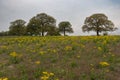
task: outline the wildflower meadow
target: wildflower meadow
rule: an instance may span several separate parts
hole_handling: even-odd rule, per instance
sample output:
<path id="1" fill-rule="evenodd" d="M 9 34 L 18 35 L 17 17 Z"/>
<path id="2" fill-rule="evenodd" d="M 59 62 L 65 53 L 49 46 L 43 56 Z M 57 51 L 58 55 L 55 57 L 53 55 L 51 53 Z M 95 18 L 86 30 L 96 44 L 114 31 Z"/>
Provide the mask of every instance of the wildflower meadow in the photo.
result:
<path id="1" fill-rule="evenodd" d="M 25 37 L 0 37 L 0 80 L 120 80 L 120 36 L 71 36 L 67 36 L 65 37 L 61 36 L 55 37 L 57 36 L 49 37 L 50 36 L 44 37 L 27 37 L 23 36 Z"/>

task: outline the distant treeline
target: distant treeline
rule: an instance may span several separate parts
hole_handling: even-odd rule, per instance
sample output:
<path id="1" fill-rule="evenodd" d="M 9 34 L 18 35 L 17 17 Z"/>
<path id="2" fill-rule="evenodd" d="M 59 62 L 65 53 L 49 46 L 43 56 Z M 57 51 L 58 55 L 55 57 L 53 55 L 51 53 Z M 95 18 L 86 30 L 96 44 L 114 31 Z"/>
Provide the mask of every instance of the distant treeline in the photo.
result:
<path id="1" fill-rule="evenodd" d="M 23 19 L 18 19 L 12 22 L 10 22 L 9 31 L 4 31 L 0 32 L 0 36 L 58 36 L 62 35 L 66 36 L 67 34 L 65 33 L 72 33 L 74 32 L 72 28 L 72 24 L 68 21 L 63 21 L 58 24 L 58 27 L 56 24 L 56 20 L 55 18 L 51 16 L 46 14 L 47 13 L 42 13 L 38 14 L 30 19 L 28 23 L 26 25 L 26 21 L 22 20 Z M 100 13 L 97 14 L 94 14 L 89 17 L 86 18 L 84 24 L 81 28 L 82 28 L 83 32 L 84 32 L 88 31 L 86 32 L 92 31 L 96 32 L 96 35 L 99 36 L 102 31 L 104 35 L 107 35 L 107 32 L 110 31 L 114 31 L 118 28 L 115 27 L 113 22 L 107 19 L 109 18 L 104 14 Z"/>

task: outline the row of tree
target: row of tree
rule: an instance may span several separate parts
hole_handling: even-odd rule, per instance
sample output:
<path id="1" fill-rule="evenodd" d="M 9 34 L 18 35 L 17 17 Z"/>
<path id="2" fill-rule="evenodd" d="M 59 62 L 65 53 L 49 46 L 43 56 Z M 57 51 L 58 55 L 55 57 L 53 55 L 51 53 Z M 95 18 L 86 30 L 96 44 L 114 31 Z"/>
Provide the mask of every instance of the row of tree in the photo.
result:
<path id="1" fill-rule="evenodd" d="M 25 26 L 26 22 L 24 20 L 20 19 L 14 21 L 10 23 L 9 31 L 4 33 L 5 32 L 1 32 L 7 35 L 16 36 L 20 36 L 27 35 L 34 36 L 32 35 L 37 36 L 43 36 L 47 35 L 51 36 L 55 36 L 62 35 L 59 33 L 63 33 L 65 37 L 66 33 L 66 32 L 71 33 L 73 33 L 73 30 L 71 26 L 72 26 L 70 22 L 66 21 L 63 21 L 59 23 L 58 27 L 56 27 L 56 18 L 55 20 L 52 16 L 45 14 L 47 13 L 42 13 L 38 14 L 30 19 L 28 24 L 26 25 Z"/>
<path id="2" fill-rule="evenodd" d="M 42 13 L 38 14 L 30 19 L 28 24 L 26 25 L 25 26 L 26 22 L 24 20 L 20 19 L 14 21 L 10 23 L 9 31 L 4 32 L 0 32 L 0 35 L 6 36 L 4 35 L 19 36 L 27 35 L 34 36 L 32 35 L 37 36 L 43 36 L 47 35 L 52 36 L 57 36 L 62 35 L 59 33 L 61 33 L 65 36 L 67 31 L 67 33 L 73 33 L 73 31 L 71 23 L 68 21 L 63 21 L 58 24 L 58 27 L 56 27 L 56 18 L 55 20 L 52 16 L 45 14 L 47 13 Z M 114 25 L 112 21 L 108 20 L 108 17 L 106 15 L 102 14 L 95 14 L 91 15 L 92 16 L 86 18 L 83 26 L 82 27 L 83 32 L 95 31 L 98 37 L 100 35 L 99 33 L 103 32 L 114 31 L 117 29 Z"/>

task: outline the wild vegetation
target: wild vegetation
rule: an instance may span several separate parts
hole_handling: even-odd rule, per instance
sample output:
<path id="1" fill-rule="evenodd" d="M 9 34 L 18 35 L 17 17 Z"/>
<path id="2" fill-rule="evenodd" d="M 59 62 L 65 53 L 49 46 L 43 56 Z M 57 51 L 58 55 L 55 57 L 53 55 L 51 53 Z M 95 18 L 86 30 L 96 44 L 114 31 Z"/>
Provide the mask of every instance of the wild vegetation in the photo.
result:
<path id="1" fill-rule="evenodd" d="M 62 37 L 0 37 L 0 80 L 120 80 L 120 75 L 119 77 L 120 71 L 120 49 L 119 51 L 120 45 L 120 36 L 98 36 L 70 37 L 64 37 L 60 36 Z"/>
<path id="2" fill-rule="evenodd" d="M 94 14 L 89 17 L 87 17 L 82 28 L 83 32 L 87 31 L 87 32 L 91 31 L 95 31 L 97 34 L 97 36 L 101 35 L 98 33 L 105 32 L 106 33 L 108 31 L 115 31 L 117 29 L 114 24 L 111 20 L 108 20 L 108 17 L 104 14 Z"/>

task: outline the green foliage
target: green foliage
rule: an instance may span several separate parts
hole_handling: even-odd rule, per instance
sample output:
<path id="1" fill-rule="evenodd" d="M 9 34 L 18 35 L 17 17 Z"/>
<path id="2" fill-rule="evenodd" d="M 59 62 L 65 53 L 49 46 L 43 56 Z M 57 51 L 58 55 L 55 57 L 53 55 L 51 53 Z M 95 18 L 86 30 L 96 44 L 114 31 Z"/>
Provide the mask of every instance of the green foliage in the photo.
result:
<path id="1" fill-rule="evenodd" d="M 71 33 L 73 33 L 73 30 L 71 26 L 73 26 L 69 23 L 71 22 L 65 21 L 61 22 L 59 24 L 59 31 L 65 34 L 64 35 L 65 37 L 66 33 L 66 32 Z"/>
<path id="2" fill-rule="evenodd" d="M 34 17 L 32 18 L 31 18 L 27 26 L 26 30 L 26 34 L 29 35 L 42 35 L 40 33 L 40 29 L 39 24 L 35 17 Z"/>
<path id="3" fill-rule="evenodd" d="M 4 72 L 0 72 L 0 77 L 2 77 L 6 74 Z"/>
<path id="4" fill-rule="evenodd" d="M 56 21 L 52 16 L 48 15 L 45 13 L 41 13 L 39 14 L 38 14 L 31 19 L 28 24 L 27 29 L 27 33 L 30 35 L 39 35 L 44 36 L 46 31 L 47 32 L 48 32 L 48 28 L 52 27 L 50 26 L 55 26 L 56 25 Z"/>
<path id="5" fill-rule="evenodd" d="M 16 20 L 12 22 L 11 23 L 10 27 L 9 28 L 9 35 L 20 36 L 25 35 L 26 30 L 25 29 L 25 23 L 27 23 L 23 20 L 20 19 Z"/>
<path id="6" fill-rule="evenodd" d="M 8 36 L 9 34 L 9 32 L 7 31 L 2 31 L 1 33 L 0 31 L 0 36 Z"/>
<path id="7" fill-rule="evenodd" d="M 34 70 L 34 74 L 33 75 L 36 79 L 40 77 L 42 72 L 43 72 L 43 69 L 42 68 L 38 68 Z"/>
<path id="8" fill-rule="evenodd" d="M 77 67 L 77 63 L 75 62 L 71 62 L 70 66 L 73 68 Z"/>
<path id="9" fill-rule="evenodd" d="M 47 32 L 46 36 L 60 36 L 60 35 L 59 31 L 57 27 L 52 26 L 48 28 L 48 32 Z"/>
<path id="10" fill-rule="evenodd" d="M 21 59 L 17 57 L 11 57 L 10 60 L 10 62 L 14 64 L 19 64 L 17 63 L 21 62 Z"/>
<path id="11" fill-rule="evenodd" d="M 98 37 L 100 32 L 109 31 L 114 31 L 118 28 L 115 28 L 113 22 L 107 19 L 109 18 L 105 15 L 103 14 L 94 14 L 89 17 L 87 17 L 82 28 L 83 32 L 89 31 L 87 32 L 91 31 L 95 31 L 97 34 Z"/>

